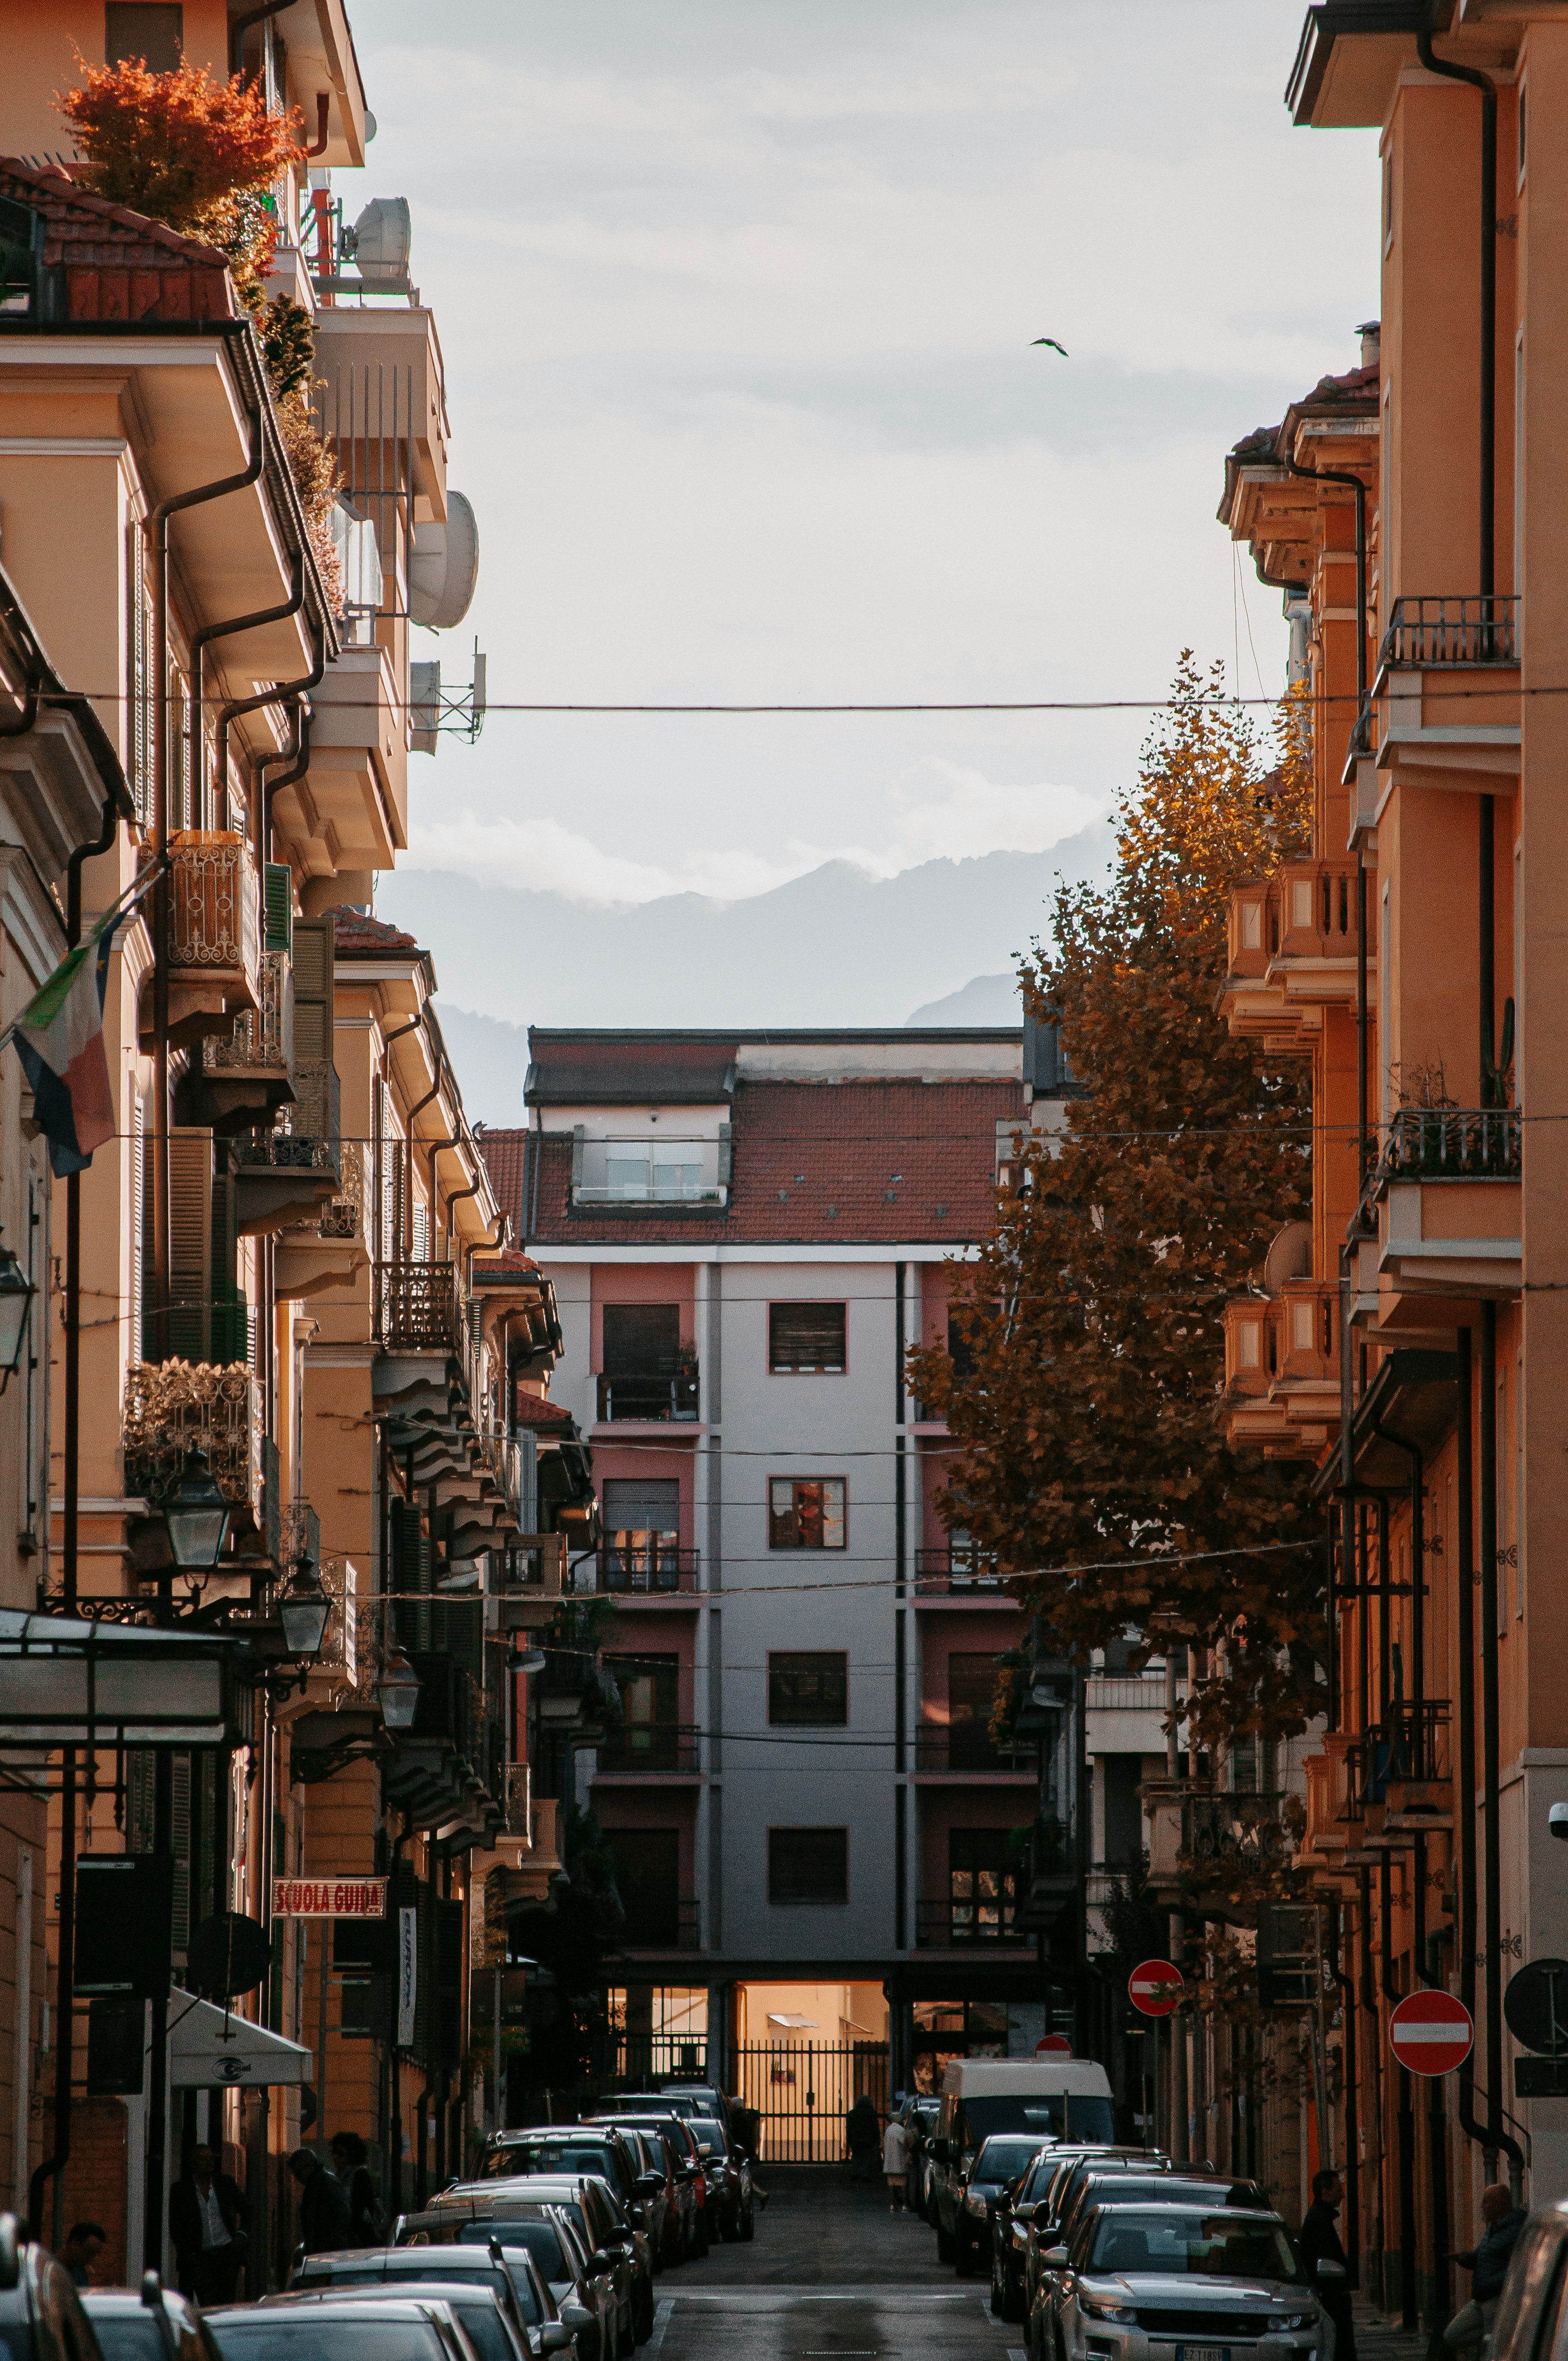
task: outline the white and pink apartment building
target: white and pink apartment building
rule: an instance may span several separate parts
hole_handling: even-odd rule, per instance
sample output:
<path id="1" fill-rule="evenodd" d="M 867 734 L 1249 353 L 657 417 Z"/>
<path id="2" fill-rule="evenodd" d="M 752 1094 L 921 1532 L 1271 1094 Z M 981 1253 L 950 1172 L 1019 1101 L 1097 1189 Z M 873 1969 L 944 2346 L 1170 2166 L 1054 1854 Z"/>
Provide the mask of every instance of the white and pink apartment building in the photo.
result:
<path id="1" fill-rule="evenodd" d="M 955 1267 L 992 1227 L 998 1178 L 1021 1127 L 1052 1126 L 1071 1089 L 1047 1028 L 866 1031 L 532 1031 L 524 1127 L 483 1137 L 497 1196 L 555 1289 L 565 1342 L 551 1397 L 591 1441 L 602 1536 L 572 1579 L 619 1602 L 609 1655 L 623 1698 L 624 1722 L 554 1767 L 557 1790 L 591 1803 L 613 1846 L 629 1926 L 624 1971 L 629 2026 L 691 2030 L 727 2072 L 738 2048 L 801 2037 L 889 2039 L 893 2088 L 925 2082 L 945 2055 L 1032 2048 L 1047 2026 L 1051 1972 L 1042 1940 L 1015 1923 L 1024 1876 L 1017 1837 L 1036 1816 L 1037 1762 L 997 1749 L 987 1735 L 999 1655 L 1025 1642 L 1028 1620 L 936 1508 L 947 1465 L 947 1432 L 907 1390 L 904 1356 L 916 1340 L 946 1342 Z M 1088 1686 L 1091 1861 L 1130 1861 L 1146 1844 L 1137 1785 L 1165 1764 L 1162 1670 L 1137 1676 L 1111 1663 Z"/>

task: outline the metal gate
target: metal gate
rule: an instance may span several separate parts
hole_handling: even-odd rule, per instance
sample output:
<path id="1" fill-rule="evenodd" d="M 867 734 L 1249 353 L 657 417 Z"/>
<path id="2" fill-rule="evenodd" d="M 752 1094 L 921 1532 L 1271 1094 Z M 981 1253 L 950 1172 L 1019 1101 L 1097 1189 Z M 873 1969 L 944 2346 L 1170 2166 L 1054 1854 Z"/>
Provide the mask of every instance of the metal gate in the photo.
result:
<path id="1" fill-rule="evenodd" d="M 867 2096 L 877 2109 L 880 2125 L 885 2127 L 889 2085 L 889 2050 L 887 2043 L 804 2044 L 782 2043 L 741 2046 L 735 2051 L 738 2087 L 746 2103 L 762 2115 L 761 2151 L 763 2162 L 833 2163 L 846 2160 L 845 2116 L 857 2099 Z"/>

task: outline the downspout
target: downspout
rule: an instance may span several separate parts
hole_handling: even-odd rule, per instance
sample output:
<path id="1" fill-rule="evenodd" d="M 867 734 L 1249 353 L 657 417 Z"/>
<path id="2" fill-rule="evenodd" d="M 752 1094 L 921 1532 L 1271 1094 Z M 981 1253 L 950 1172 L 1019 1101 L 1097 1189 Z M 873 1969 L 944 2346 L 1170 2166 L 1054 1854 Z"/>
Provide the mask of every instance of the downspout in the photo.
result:
<path id="1" fill-rule="evenodd" d="M 1483 601 L 1495 595 L 1496 408 L 1497 135 L 1497 88 L 1486 73 L 1435 56 L 1431 28 L 1417 33 L 1419 61 L 1430 73 L 1473 86 L 1481 95 L 1479 341 L 1479 418 L 1478 588 Z"/>
<path id="2" fill-rule="evenodd" d="M 285 683 L 279 683 L 250 697 L 227 701 L 218 711 L 214 778 L 226 789 L 229 725 L 235 718 L 275 705 L 286 705 L 321 684 L 327 664 L 326 633 L 319 630 L 313 632 L 315 653 L 310 673 Z M 257 819 L 257 836 L 262 835 L 262 817 L 258 808 Z M 264 880 L 258 876 L 258 889 L 264 894 Z"/>
<path id="3" fill-rule="evenodd" d="M 1371 1422 L 1374 1433 L 1392 1447 L 1404 1453 L 1409 1462 L 1412 1585 L 1411 1668 L 1413 1723 L 1417 1747 L 1424 1746 L 1424 1620 L 1422 1597 L 1424 1583 L 1424 1459 L 1420 1445 L 1388 1431 L 1375 1413 Z M 1411 2331 L 1419 2326 L 1417 2297 L 1415 2125 L 1409 2070 L 1400 2064 L 1398 2089 L 1401 2285 L 1402 2325 Z M 1411 1959 L 1419 1963 L 1425 1956 L 1425 1839 L 1418 1837 L 1415 1847 L 1414 1930 Z M 1391 1904 L 1391 1861 L 1385 1856 L 1382 1894 L 1385 1993 L 1393 2002 Z M 1435 2147 L 1430 2159 L 1435 2191 L 1439 2169 Z M 1434 2246 L 1433 2273 L 1439 2268 L 1439 2255 Z M 1431 1770 L 1423 1758 L 1420 1770 Z M 1386 1584 L 1389 1567 L 1382 1568 Z"/>
<path id="4" fill-rule="evenodd" d="M 1341 1963 L 1341 1947 L 1344 1933 L 1343 1908 L 1338 1903 L 1332 1903 L 1331 1973 L 1343 1996 L 1343 2092 L 1345 2143 L 1346 2226 L 1349 2235 L 1349 2288 L 1354 2290 L 1359 2288 L 1361 2243 L 1359 2094 L 1355 2002 L 1353 1980 L 1346 1975 Z"/>
<path id="5" fill-rule="evenodd" d="M 265 0 L 265 5 L 256 6 L 236 19 L 229 29 L 229 60 L 231 76 L 242 72 L 245 36 L 253 26 L 280 14 L 291 4 L 293 0 Z"/>
<path id="6" fill-rule="evenodd" d="M 250 455 L 245 469 L 159 501 L 143 524 L 150 553 L 152 615 L 152 763 L 154 798 L 153 844 L 158 868 L 152 896 L 155 1121 L 153 1136 L 153 1204 L 154 1320 L 159 1348 L 167 1349 L 170 1271 L 170 1111 L 169 991 L 172 906 L 168 857 L 170 766 L 169 721 L 169 522 L 172 515 L 250 487 L 262 476 L 266 447 L 264 412 L 258 403 L 248 412 L 251 441 Z"/>
<path id="7" fill-rule="evenodd" d="M 271 608 L 204 626 L 191 637 L 192 779 L 197 798 L 196 825 L 204 827 L 207 800 L 202 757 L 205 685 L 205 650 L 212 642 L 291 617 L 302 608 L 305 593 L 304 568 L 297 554 L 293 561 L 293 588 L 288 600 Z M 224 781 L 221 768 L 214 778 L 214 788 Z"/>
<path id="8" fill-rule="evenodd" d="M 1468 1326 L 1458 1331 L 1459 1378 L 1456 1505 L 1458 1531 L 1458 1760 L 1455 1770 L 1455 1796 L 1459 1861 L 1458 1957 L 1461 2000 L 1474 2020 L 1475 2014 L 1476 1890 L 1475 1838 L 1474 1443 L 1472 1422 L 1472 1336 Z M 1465 2136 L 1481 2146 L 1488 2180 L 1496 2176 L 1496 2150 L 1491 2133 L 1475 2120 L 1474 2109 L 1474 2050 L 1458 2069 L 1458 2117 Z"/>
<path id="9" fill-rule="evenodd" d="M 415 1142 L 414 1126 L 418 1115 L 439 1096 L 443 1086 L 444 1058 L 438 1047 L 433 1059 L 434 1077 L 431 1090 L 410 1109 L 406 1121 L 405 1162 L 406 1182 L 405 1186 L 404 1260 L 411 1260 L 413 1206 L 413 1154 Z"/>
<path id="10" fill-rule="evenodd" d="M 414 1017 L 389 1033 L 383 1036 L 381 1049 L 381 1076 L 384 1088 L 389 1080 L 390 1069 L 388 1052 L 395 1043 L 422 1029 L 425 1020 L 425 1011 L 422 1005 Z M 397 1258 L 407 1260 L 407 1210 L 405 1206 L 405 1219 L 396 1241 Z M 388 1141 L 389 1157 L 392 1152 L 394 1142 Z M 381 1218 L 378 1208 L 378 1224 Z M 378 1240 L 381 1235 L 378 1227 Z"/>
<path id="11" fill-rule="evenodd" d="M 257 861 L 259 872 L 271 858 L 272 812 L 275 796 L 281 788 L 297 783 L 308 772 L 313 710 L 307 697 L 295 701 L 292 742 L 276 756 L 264 758 L 258 767 L 258 786 Z M 266 776 L 275 762 L 286 765 L 275 778 Z"/>
<path id="12" fill-rule="evenodd" d="M 1521 2202 L 1524 2155 L 1518 2142 L 1504 2130 L 1502 1977 L 1500 1865 L 1499 1744 L 1496 1356 L 1497 1306 L 1490 1299 L 1483 1301 L 1479 1402 L 1479 1516 L 1482 1693 L 1483 1874 L 1486 1934 L 1485 1955 L 1485 2006 L 1488 2136 L 1493 2147 L 1508 2156 L 1514 2204 Z"/>

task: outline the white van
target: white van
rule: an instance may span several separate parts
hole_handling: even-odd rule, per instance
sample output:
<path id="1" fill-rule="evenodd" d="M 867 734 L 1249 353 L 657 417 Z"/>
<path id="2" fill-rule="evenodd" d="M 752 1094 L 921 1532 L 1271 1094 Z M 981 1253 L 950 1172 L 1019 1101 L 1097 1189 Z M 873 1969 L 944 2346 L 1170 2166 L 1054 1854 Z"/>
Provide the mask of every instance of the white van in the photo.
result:
<path id="1" fill-rule="evenodd" d="M 1107 2147 L 1115 2141 L 1111 2084 L 1104 2068 L 1095 2061 L 1056 2056 L 1047 2059 L 952 2060 L 944 2070 L 939 2119 L 931 2146 L 934 2161 L 932 2196 L 940 2259 L 956 2261 L 961 2271 L 972 2268 L 990 2233 L 968 2218 L 966 2201 L 978 2153 L 987 2139 L 1006 2140 L 1006 2150 L 994 2152 L 1008 2182 L 1020 2175 L 1036 2148 L 1055 2141 Z"/>

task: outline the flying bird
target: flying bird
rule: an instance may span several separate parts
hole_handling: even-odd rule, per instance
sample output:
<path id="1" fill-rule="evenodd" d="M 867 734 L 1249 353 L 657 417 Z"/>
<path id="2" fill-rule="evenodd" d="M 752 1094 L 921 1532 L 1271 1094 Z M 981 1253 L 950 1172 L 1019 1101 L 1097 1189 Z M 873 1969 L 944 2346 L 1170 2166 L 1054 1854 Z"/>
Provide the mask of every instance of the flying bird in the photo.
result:
<path id="1" fill-rule="evenodd" d="M 1042 337 L 1033 341 L 1035 346 L 1044 346 L 1055 350 L 1063 357 L 1069 357 L 1066 348 L 1056 339 L 1049 337 Z"/>

